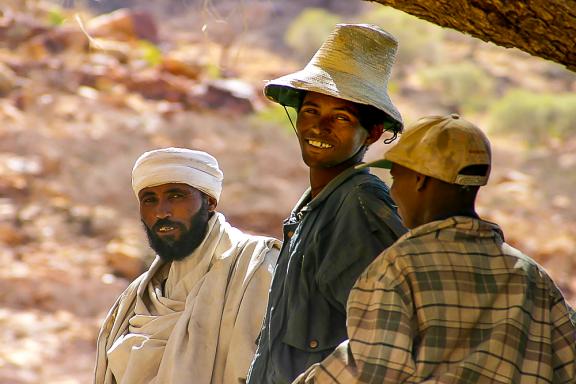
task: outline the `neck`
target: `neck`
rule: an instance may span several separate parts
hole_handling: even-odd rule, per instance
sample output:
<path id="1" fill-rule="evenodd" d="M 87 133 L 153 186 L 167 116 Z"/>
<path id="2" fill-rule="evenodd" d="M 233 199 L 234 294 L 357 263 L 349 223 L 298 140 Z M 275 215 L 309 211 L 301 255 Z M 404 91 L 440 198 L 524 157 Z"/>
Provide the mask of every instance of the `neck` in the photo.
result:
<path id="1" fill-rule="evenodd" d="M 329 167 L 321 168 L 323 167 L 310 167 L 309 170 L 311 193 L 312 199 L 319 194 L 327 184 L 340 174 L 351 167 L 356 165 L 362 162 L 365 153 L 368 147 L 364 145 L 357 150 L 355 154 L 346 160 L 339 164 Z"/>
<path id="2" fill-rule="evenodd" d="M 310 168 L 309 175 L 310 180 L 311 194 L 312 198 L 318 195 L 324 188 L 328 184 L 335 178 L 343 172 L 353 166 L 359 163 L 359 161 L 347 161 L 332 167 L 326 168 Z"/>
<path id="3" fill-rule="evenodd" d="M 424 192 L 419 197 L 420 204 L 417 211 L 421 214 L 418 215 L 420 224 L 441 220 L 456 216 L 462 216 L 475 218 L 479 217 L 475 210 L 475 203 L 477 188 L 472 190 L 464 190 L 460 187 L 445 183 L 429 177 Z"/>
<path id="4" fill-rule="evenodd" d="M 448 218 L 456 216 L 462 216 L 475 218 L 479 218 L 478 214 L 477 214 L 473 208 L 464 208 L 462 209 L 456 209 L 451 211 L 435 212 L 436 213 L 431 212 L 428 218 L 428 222 L 448 219 Z"/>

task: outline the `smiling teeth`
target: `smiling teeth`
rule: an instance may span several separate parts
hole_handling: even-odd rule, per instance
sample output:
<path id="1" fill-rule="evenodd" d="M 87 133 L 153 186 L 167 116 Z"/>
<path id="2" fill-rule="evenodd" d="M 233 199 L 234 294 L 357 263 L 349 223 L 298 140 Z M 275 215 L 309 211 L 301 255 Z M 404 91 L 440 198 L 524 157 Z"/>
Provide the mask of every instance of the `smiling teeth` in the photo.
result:
<path id="1" fill-rule="evenodd" d="M 332 145 L 318 141 L 312 140 L 308 140 L 309 145 L 319 148 L 331 148 L 332 146 Z"/>
<path id="2" fill-rule="evenodd" d="M 175 228 L 173 227 L 169 227 L 166 226 L 159 228 L 159 232 L 167 232 Z"/>

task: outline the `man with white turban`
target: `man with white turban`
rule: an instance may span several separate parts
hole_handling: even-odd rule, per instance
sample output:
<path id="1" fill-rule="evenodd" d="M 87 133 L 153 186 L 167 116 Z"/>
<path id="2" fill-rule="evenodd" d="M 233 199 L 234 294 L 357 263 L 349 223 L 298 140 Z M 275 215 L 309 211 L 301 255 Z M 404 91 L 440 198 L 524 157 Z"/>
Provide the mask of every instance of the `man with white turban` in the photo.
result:
<path id="1" fill-rule="evenodd" d="M 132 173 L 132 186 L 140 205 L 140 213 L 151 247 L 158 253 L 149 270 L 135 280 L 120 296 L 106 317 L 98 338 L 95 384 L 189 383 L 204 384 L 238 383 L 244 380 L 256 348 L 256 342 L 266 305 L 272 270 L 278 256 L 280 242 L 276 239 L 246 234 L 228 224 L 223 215 L 215 210 L 221 194 L 223 175 L 215 158 L 204 152 L 178 148 L 167 148 L 146 152 L 136 161 Z"/>

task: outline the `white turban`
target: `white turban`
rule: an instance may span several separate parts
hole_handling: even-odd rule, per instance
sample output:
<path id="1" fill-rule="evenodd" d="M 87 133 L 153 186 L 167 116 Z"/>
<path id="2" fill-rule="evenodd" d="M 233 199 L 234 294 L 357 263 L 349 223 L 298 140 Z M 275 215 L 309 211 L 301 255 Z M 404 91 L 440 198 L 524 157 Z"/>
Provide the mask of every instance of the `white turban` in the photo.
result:
<path id="1" fill-rule="evenodd" d="M 170 183 L 182 183 L 187 184 L 214 198 L 218 201 L 222 190 L 223 173 L 219 168 L 217 160 L 212 156 L 205 152 L 181 148 L 165 148 L 146 152 L 137 159 L 132 171 L 132 187 L 137 198 L 140 191 L 144 188 Z"/>

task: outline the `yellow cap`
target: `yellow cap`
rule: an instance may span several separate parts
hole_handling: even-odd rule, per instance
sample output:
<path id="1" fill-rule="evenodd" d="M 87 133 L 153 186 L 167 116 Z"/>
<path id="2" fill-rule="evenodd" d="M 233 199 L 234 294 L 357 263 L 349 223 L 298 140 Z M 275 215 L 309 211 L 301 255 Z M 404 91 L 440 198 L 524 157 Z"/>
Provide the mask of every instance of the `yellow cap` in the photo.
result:
<path id="1" fill-rule="evenodd" d="M 480 129 L 457 114 L 441 116 L 424 117 L 411 127 L 406 130 L 396 145 L 384 154 L 384 158 L 358 166 L 360 168 L 372 167 L 389 168 L 395 163 L 422 174 L 453 184 L 475 186 L 486 185 L 489 176 L 491 161 L 491 152 L 489 140 Z M 484 166 L 477 169 L 470 169 L 471 166 Z"/>

